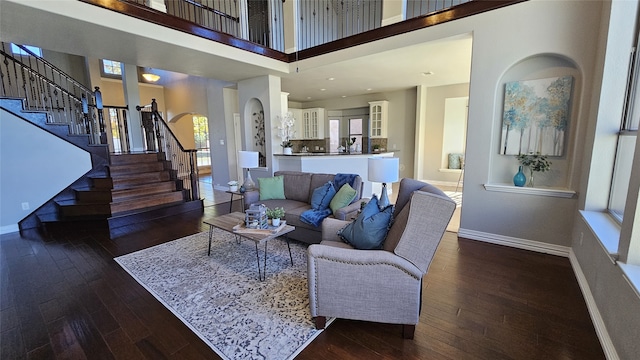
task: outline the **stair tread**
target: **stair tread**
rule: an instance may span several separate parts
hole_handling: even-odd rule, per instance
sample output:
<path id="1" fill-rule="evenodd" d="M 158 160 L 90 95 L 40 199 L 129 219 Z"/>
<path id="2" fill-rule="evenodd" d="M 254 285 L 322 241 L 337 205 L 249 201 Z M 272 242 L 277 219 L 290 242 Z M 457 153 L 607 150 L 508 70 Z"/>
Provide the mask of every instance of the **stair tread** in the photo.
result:
<path id="1" fill-rule="evenodd" d="M 140 200 L 145 198 L 149 198 L 172 197 L 177 197 L 178 195 L 183 196 L 182 191 L 172 191 L 170 192 L 165 192 L 150 194 L 146 194 L 134 195 L 113 200 L 110 204 L 120 204 L 125 203 L 131 201 L 135 201 Z"/>

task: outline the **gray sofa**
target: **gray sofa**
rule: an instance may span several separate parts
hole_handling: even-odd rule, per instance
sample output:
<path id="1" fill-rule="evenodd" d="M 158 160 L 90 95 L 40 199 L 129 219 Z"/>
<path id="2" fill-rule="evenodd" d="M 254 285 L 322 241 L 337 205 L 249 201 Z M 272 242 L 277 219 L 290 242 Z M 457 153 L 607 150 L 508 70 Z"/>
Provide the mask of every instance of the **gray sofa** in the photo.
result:
<path id="1" fill-rule="evenodd" d="M 281 207 L 285 208 L 285 219 L 287 223 L 296 227 L 295 231 L 289 233 L 289 237 L 296 240 L 311 244 L 320 243 L 322 236 L 321 226 L 317 227 L 300 221 L 300 215 L 305 211 L 311 208 L 311 198 L 313 190 L 323 185 L 329 181 L 334 181 L 335 174 L 312 173 L 292 171 L 279 171 L 274 173 L 274 176 L 282 175 L 284 178 L 284 191 L 286 199 L 282 200 L 268 200 L 260 201 L 258 190 L 247 191 L 245 194 L 245 210 L 252 204 L 259 204 L 261 203 L 270 208 Z M 348 220 L 356 216 L 360 206 L 360 201 L 362 197 L 362 178 L 358 175 L 354 182 L 354 188 L 357 193 L 356 197 L 351 204 L 336 211 L 335 215 L 329 217 L 341 220 Z"/>

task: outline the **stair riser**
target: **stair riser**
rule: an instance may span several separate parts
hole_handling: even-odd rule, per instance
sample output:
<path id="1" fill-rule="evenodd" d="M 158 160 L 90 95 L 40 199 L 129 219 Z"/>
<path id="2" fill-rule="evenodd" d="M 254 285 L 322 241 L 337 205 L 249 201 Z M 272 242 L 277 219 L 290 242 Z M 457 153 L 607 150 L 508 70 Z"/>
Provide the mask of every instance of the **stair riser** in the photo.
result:
<path id="1" fill-rule="evenodd" d="M 65 217 L 83 216 L 94 215 L 102 215 L 109 216 L 111 213 L 110 206 L 107 204 L 85 204 L 87 205 L 82 205 L 60 206 L 60 213 Z"/>
<path id="2" fill-rule="evenodd" d="M 113 182 L 111 178 L 93 178 L 92 181 L 93 187 L 99 189 L 111 189 L 113 186 Z"/>
<path id="3" fill-rule="evenodd" d="M 97 202 L 108 203 L 112 201 L 112 196 L 111 192 L 107 191 L 76 191 L 76 200 L 84 202 Z"/>
<path id="4" fill-rule="evenodd" d="M 158 171 L 165 171 L 164 164 L 160 162 L 154 162 L 152 163 L 147 163 L 127 165 L 110 166 L 110 172 L 111 176 L 116 177 L 119 175 L 127 174 L 144 173 Z"/>
<path id="5" fill-rule="evenodd" d="M 152 162 L 158 162 L 159 158 L 158 154 L 151 153 L 149 154 L 133 154 L 113 155 L 110 157 L 111 165 L 119 165 L 134 164 Z"/>
<path id="6" fill-rule="evenodd" d="M 133 210 L 142 209 L 148 207 L 174 203 L 184 201 L 182 192 L 172 192 L 172 193 L 153 195 L 142 197 L 138 197 L 133 200 L 114 203 L 111 204 L 111 213 L 116 216 L 118 213 Z"/>
<path id="7" fill-rule="evenodd" d="M 113 180 L 113 189 L 117 190 L 120 189 L 125 189 L 131 186 L 146 184 L 154 182 L 169 181 L 170 177 L 166 171 L 161 173 L 150 173 L 138 174 L 135 176 L 130 176 L 114 179 Z"/>
<path id="8" fill-rule="evenodd" d="M 176 190 L 175 182 L 163 182 L 151 187 L 147 186 L 140 188 L 135 188 L 123 190 L 117 190 L 113 191 L 112 195 L 113 201 L 117 201 L 133 196 L 147 195 L 156 194 L 167 192 L 172 192 Z"/>

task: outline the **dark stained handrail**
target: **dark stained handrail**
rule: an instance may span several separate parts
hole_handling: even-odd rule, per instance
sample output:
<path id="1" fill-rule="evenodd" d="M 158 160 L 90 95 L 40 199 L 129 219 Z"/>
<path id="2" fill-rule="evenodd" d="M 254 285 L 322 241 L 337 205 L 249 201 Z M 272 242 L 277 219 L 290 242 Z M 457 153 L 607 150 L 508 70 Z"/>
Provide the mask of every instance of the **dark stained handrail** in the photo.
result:
<path id="1" fill-rule="evenodd" d="M 185 149 L 161 115 L 157 109 L 156 99 L 152 99 L 151 104 L 144 106 L 135 106 L 139 112 L 145 129 L 147 151 L 155 151 L 164 153 L 176 175 L 179 180 L 190 180 L 187 182 L 183 182 L 183 186 L 188 190 L 191 201 L 199 199 L 199 177 L 197 163 L 197 149 Z M 151 113 L 153 124 L 153 129 L 146 128 L 142 116 L 142 112 Z M 185 167 L 185 163 L 188 163 L 188 168 Z M 185 171 L 188 176 L 185 176 Z"/>

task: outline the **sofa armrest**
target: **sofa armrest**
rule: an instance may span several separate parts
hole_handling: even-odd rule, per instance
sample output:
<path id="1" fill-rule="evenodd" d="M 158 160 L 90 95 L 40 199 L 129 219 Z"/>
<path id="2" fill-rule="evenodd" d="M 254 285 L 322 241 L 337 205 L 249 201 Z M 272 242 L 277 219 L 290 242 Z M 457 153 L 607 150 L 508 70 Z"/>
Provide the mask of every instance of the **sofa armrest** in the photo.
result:
<path id="1" fill-rule="evenodd" d="M 324 219 L 321 225 L 322 237 L 322 241 L 342 241 L 337 234 L 338 231 L 351 222 L 345 221 L 332 218 L 329 217 Z"/>
<path id="2" fill-rule="evenodd" d="M 248 209 L 250 205 L 259 202 L 260 198 L 260 195 L 258 190 L 249 190 L 251 191 L 246 191 L 244 194 L 244 200 L 245 208 L 244 210 Z"/>
<path id="3" fill-rule="evenodd" d="M 366 203 L 370 200 L 367 198 L 361 198 L 355 202 L 346 206 L 335 211 L 334 216 L 336 219 L 341 220 L 350 221 L 356 217 L 357 217 L 359 211 L 361 207 L 361 201 Z"/>

